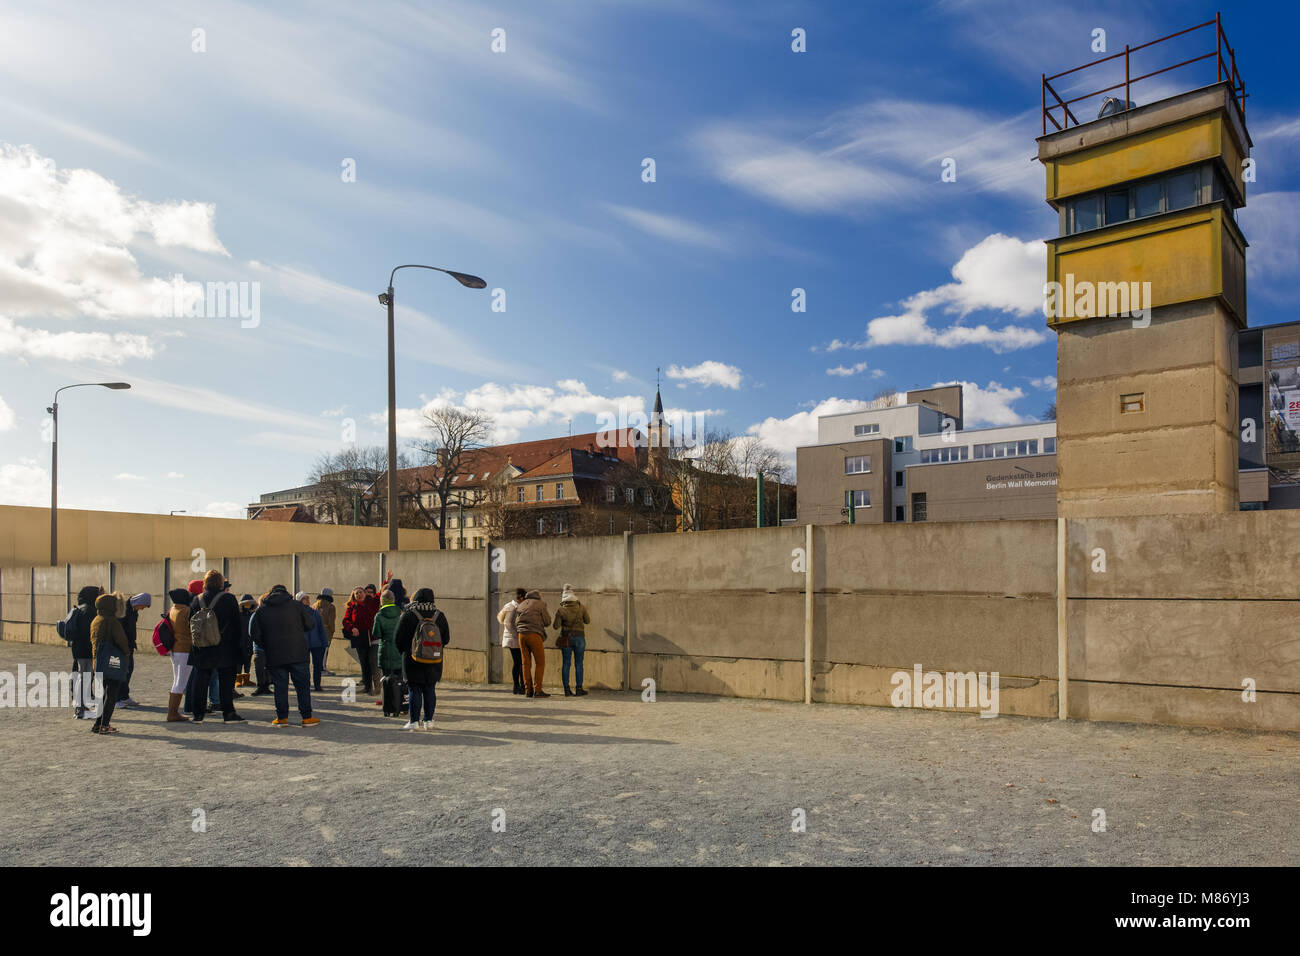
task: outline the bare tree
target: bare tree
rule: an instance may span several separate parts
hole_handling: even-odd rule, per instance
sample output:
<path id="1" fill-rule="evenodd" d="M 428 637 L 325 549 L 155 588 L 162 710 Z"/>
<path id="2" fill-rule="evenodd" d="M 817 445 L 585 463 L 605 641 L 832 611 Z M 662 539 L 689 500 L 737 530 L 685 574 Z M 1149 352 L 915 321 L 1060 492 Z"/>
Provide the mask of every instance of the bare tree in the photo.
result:
<path id="1" fill-rule="evenodd" d="M 317 486 L 318 510 L 323 510 L 333 523 L 378 526 L 385 522 L 383 496 L 376 493 L 373 486 L 386 473 L 388 465 L 386 449 L 381 446 L 361 446 L 353 445 L 331 454 L 322 454 L 313 465 L 307 480 Z M 399 457 L 399 467 L 404 467 L 404 461 Z"/>
<path id="2" fill-rule="evenodd" d="M 446 549 L 447 506 L 455 502 L 452 490 L 453 481 L 462 474 L 472 451 L 485 446 L 493 431 L 493 419 L 482 410 L 457 408 L 448 406 L 434 409 L 425 413 L 423 426 L 427 436 L 414 444 L 421 464 L 408 481 L 405 491 L 410 495 L 415 509 L 438 533 L 439 547 Z M 433 503 L 425 503 L 428 496 L 433 496 Z"/>
<path id="3" fill-rule="evenodd" d="M 874 396 L 870 404 L 870 408 L 885 408 L 898 406 L 900 401 L 900 395 L 897 391 L 890 389 L 883 389 Z"/>
<path id="4" fill-rule="evenodd" d="M 1057 403 L 1053 400 L 1044 410 L 1041 416 L 1042 421 L 1057 421 Z"/>

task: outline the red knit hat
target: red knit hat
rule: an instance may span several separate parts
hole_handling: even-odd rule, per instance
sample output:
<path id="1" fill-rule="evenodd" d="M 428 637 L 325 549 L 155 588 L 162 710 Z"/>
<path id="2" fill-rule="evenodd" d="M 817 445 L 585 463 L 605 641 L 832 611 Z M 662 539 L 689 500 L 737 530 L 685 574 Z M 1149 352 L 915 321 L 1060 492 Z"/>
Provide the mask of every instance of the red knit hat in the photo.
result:
<path id="1" fill-rule="evenodd" d="M 196 596 L 202 593 L 204 589 L 204 587 L 202 579 L 196 579 L 189 582 L 187 589 L 190 594 Z"/>

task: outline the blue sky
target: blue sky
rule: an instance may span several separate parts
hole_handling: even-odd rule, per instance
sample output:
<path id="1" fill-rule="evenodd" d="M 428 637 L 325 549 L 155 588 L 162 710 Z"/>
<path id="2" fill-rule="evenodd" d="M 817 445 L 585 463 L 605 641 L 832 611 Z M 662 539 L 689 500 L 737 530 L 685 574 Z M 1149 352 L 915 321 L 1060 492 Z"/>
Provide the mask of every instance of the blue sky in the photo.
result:
<path id="1" fill-rule="evenodd" d="M 132 391 L 73 390 L 60 403 L 60 502 L 69 507 L 236 515 L 260 493 L 301 483 L 317 454 L 339 449 L 350 421 L 360 443 L 382 443 L 386 394 L 384 312 L 376 299 L 394 264 L 424 262 L 483 275 L 489 290 L 469 292 L 444 276 L 410 270 L 397 274 L 399 428 L 412 438 L 429 403 L 472 405 L 493 412 L 503 441 L 596 429 L 599 411 L 647 412 L 660 366 L 669 408 L 707 414 L 709 426 L 759 435 L 785 453 L 814 438 L 816 412 L 846 410 L 882 391 L 963 380 L 972 425 L 1035 420 L 1054 396 L 1055 344 L 1042 319 L 1043 239 L 1056 232 L 1035 154 L 1040 76 L 1091 61 L 1094 28 L 1105 29 L 1109 53 L 1214 17 L 1213 3 L 839 3 L 550 0 L 512 3 L 204 3 L 112 5 L 53 2 L 0 15 L 0 504 L 46 504 L 50 461 L 41 423 L 54 388 L 77 381 L 129 380 Z M 1249 242 L 1251 325 L 1290 321 L 1300 258 L 1300 96 L 1282 74 L 1298 16 L 1290 4 L 1236 3 L 1223 20 L 1247 86 L 1258 179 L 1239 218 Z M 258 283 L 258 319 L 157 316 L 158 290 L 178 273 L 187 281 Z M 1139 103 L 1215 79 L 1204 63 L 1134 88 Z M 941 162 L 956 160 L 956 182 L 940 182 Z M 791 51 L 793 29 L 806 30 L 806 53 Z M 807 312 L 791 311 L 793 289 L 805 289 Z M 654 159 L 655 182 L 643 181 L 644 159 Z"/>

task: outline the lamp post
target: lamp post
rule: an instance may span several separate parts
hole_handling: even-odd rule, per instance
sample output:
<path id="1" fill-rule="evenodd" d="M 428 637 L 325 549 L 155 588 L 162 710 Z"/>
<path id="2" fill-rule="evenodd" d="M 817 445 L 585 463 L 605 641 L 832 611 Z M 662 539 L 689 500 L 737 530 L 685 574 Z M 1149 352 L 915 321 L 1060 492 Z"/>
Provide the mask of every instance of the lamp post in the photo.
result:
<path id="1" fill-rule="evenodd" d="M 61 387 L 55 391 L 53 404 L 46 409 L 52 415 L 52 454 L 50 524 L 50 563 L 52 567 L 57 564 L 57 492 L 58 442 L 58 393 L 69 388 L 97 386 L 116 390 L 129 389 L 131 384 L 121 382 L 107 382 L 105 383 L 82 383 Z"/>
<path id="2" fill-rule="evenodd" d="M 418 268 L 441 272 L 450 275 L 465 287 L 473 289 L 486 289 L 486 281 L 477 276 L 426 265 L 409 264 L 394 267 L 386 291 L 378 296 L 380 303 L 387 306 L 388 383 L 388 487 L 387 491 L 389 540 L 388 547 L 390 551 L 398 551 L 398 513 L 395 475 L 397 463 L 394 314 L 395 302 L 393 284 L 395 272 L 405 268 Z"/>

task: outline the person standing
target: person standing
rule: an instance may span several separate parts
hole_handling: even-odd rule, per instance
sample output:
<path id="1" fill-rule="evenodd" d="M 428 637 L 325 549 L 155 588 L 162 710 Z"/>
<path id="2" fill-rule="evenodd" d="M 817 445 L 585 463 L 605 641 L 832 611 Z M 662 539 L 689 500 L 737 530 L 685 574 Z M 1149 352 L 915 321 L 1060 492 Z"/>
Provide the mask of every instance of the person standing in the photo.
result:
<path id="1" fill-rule="evenodd" d="M 449 629 L 446 617 L 436 606 L 434 591 L 429 588 L 420 588 L 415 594 L 398 621 L 395 637 L 397 647 L 402 653 L 410 700 L 409 719 L 402 730 L 432 729 L 436 700 L 436 685 L 442 676 L 443 664 L 443 650 L 449 642 Z"/>
<path id="2" fill-rule="evenodd" d="M 512 661 L 513 694 L 523 695 L 525 691 L 522 675 L 521 654 L 516 627 L 515 614 L 519 603 L 524 600 L 526 593 L 523 588 L 517 588 L 513 599 L 498 611 L 497 619 L 503 626 L 501 644 L 510 653 Z"/>
<path id="3" fill-rule="evenodd" d="M 325 658 L 328 648 L 328 640 L 320 613 L 313 607 L 308 593 L 300 591 L 295 595 L 295 599 L 306 608 L 313 623 L 307 635 L 308 647 L 310 653 L 312 668 L 312 685 L 315 692 L 322 692 L 321 681 Z"/>
<path id="4" fill-rule="evenodd" d="M 378 676 L 372 672 L 370 648 L 371 634 L 374 617 L 378 610 L 378 601 L 372 611 L 367 592 L 362 586 L 353 589 L 343 615 L 343 634 L 350 642 L 356 654 L 362 670 L 362 682 L 367 694 L 374 693 L 374 687 L 378 682 Z"/>
<path id="5" fill-rule="evenodd" d="M 172 603 L 168 613 L 174 636 L 174 645 L 169 657 L 173 670 L 173 680 L 169 693 L 167 722 L 183 722 L 189 719 L 180 713 L 181 702 L 191 677 L 192 667 L 189 661 L 191 650 L 191 630 L 189 622 L 191 594 L 184 588 L 174 588 L 167 594 Z"/>
<path id="6" fill-rule="evenodd" d="M 247 686 L 250 682 L 251 667 L 254 650 L 249 627 L 251 617 L 257 606 L 257 601 L 252 595 L 246 593 L 241 596 L 239 600 L 241 619 L 240 627 L 241 631 L 241 649 L 240 668 L 236 675 L 235 687 Z"/>
<path id="7" fill-rule="evenodd" d="M 99 713 L 90 732 L 107 735 L 118 733 L 110 723 L 121 684 L 127 673 L 127 658 L 129 654 L 129 643 L 118 614 L 118 599 L 112 594 L 100 594 L 95 602 L 96 616 L 91 623 L 90 638 L 94 652 L 96 672 L 103 675 L 104 691 Z"/>
<path id="8" fill-rule="evenodd" d="M 391 590 L 385 590 L 381 596 L 381 607 L 374 620 L 371 636 L 377 643 L 379 650 L 380 683 L 384 716 L 398 716 L 402 709 L 402 686 L 403 656 L 396 643 L 396 629 L 402 614 L 396 603 L 396 597 Z"/>
<path id="9" fill-rule="evenodd" d="M 102 591 L 98 586 L 86 585 L 78 593 L 76 603 L 63 622 L 62 635 L 67 642 L 73 658 L 74 707 L 74 719 L 86 719 L 86 702 L 93 698 L 94 650 L 91 640 L 91 627 L 96 614 L 96 602 Z"/>
<path id="10" fill-rule="evenodd" d="M 328 669 L 328 655 L 334 638 L 336 626 L 336 609 L 333 602 L 333 590 L 327 587 L 321 590 L 317 600 L 312 607 L 320 614 L 325 629 L 327 650 L 325 660 L 324 676 L 336 676 L 333 672 Z"/>
<path id="11" fill-rule="evenodd" d="M 274 689 L 276 714 L 273 726 L 288 726 L 288 687 L 292 678 L 303 727 L 314 726 L 321 722 L 313 716 L 309 680 L 309 653 L 307 634 L 315 625 L 310 609 L 294 599 L 283 585 L 275 585 L 264 597 L 250 624 L 251 633 L 256 643 L 264 650 Z"/>
<path id="12" fill-rule="evenodd" d="M 585 626 L 591 622 L 588 611 L 578 599 L 572 585 L 565 584 L 562 592 L 561 601 L 555 616 L 554 626 L 560 633 L 557 643 L 562 653 L 562 678 L 565 696 L 586 696 L 587 692 L 583 688 L 583 665 L 586 646 Z M 569 684 L 571 657 L 576 664 L 576 691 L 571 691 Z"/>
<path id="13" fill-rule="evenodd" d="M 537 589 L 526 591 L 525 599 L 515 608 L 515 624 L 521 651 L 523 676 L 526 698 L 546 698 L 551 696 L 542 689 L 545 666 L 544 636 L 547 628 L 551 623 L 551 616 Z"/>
<path id="14" fill-rule="evenodd" d="M 194 669 L 193 720 L 200 723 L 206 714 L 204 689 L 208 687 L 213 673 L 217 674 L 220 706 L 225 722 L 236 722 L 244 720 L 234 709 L 234 680 L 241 650 L 240 627 L 242 619 L 237 599 L 224 588 L 224 579 L 221 572 L 211 569 L 203 579 L 203 591 L 191 602 L 190 619 L 192 641 L 190 661 Z M 212 624 L 204 623 L 210 615 Z"/>
<path id="15" fill-rule="evenodd" d="M 130 654 L 128 660 L 128 675 L 119 690 L 118 708 L 122 708 L 139 706 L 137 702 L 130 697 L 130 682 L 134 672 L 135 655 L 138 648 L 138 636 L 137 632 L 140 611 L 151 607 L 152 599 L 150 593 L 144 592 L 135 595 L 125 602 L 125 612 L 121 617 L 123 628 L 127 636 L 130 647 Z"/>

